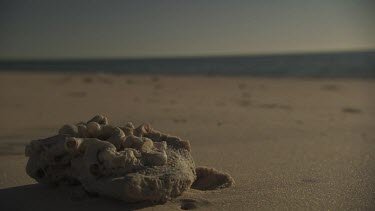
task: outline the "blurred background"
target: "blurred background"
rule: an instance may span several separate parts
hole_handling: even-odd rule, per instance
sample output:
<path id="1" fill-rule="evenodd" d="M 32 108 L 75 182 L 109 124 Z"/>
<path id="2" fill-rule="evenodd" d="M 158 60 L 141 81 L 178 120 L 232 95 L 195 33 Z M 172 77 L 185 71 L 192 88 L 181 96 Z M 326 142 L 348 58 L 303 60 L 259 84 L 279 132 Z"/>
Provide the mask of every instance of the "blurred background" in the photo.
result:
<path id="1" fill-rule="evenodd" d="M 63 1 L 48 0 L 26 1 L 0 1 L 0 69 L 69 70 L 136 73 L 230 74 L 289 76 L 343 76 L 364 77 L 373 76 L 375 40 L 375 3 L 371 0 L 321 0 L 311 1 L 307 0 L 263 1 L 215 1 L 211 0 L 195 1 L 170 1 L 166 0 L 144 1 L 88 1 L 84 0 L 76 1 L 71 0 Z"/>

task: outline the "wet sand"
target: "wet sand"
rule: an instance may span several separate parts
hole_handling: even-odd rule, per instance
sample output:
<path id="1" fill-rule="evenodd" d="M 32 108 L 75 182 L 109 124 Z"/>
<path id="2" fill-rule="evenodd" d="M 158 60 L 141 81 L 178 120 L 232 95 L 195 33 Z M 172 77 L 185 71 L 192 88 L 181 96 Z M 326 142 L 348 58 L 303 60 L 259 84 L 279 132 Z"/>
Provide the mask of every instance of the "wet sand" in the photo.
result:
<path id="1" fill-rule="evenodd" d="M 135 209 L 158 210 L 205 209 L 218 210 L 288 209 L 301 210 L 309 209 L 330 210 L 353 209 L 375 210 L 375 111 L 374 80 L 326 79 L 275 79 L 242 77 L 105 75 L 0 73 L 0 114 L 3 119 L 0 123 L 0 210 L 29 210 L 43 209 L 66 210 Z M 133 121 L 136 125 L 146 122 L 151 123 L 154 127 L 191 141 L 193 156 L 198 166 L 210 166 L 229 173 L 236 181 L 235 186 L 227 189 L 208 191 L 192 190 L 164 205 L 154 205 L 146 203 L 129 205 L 115 200 L 93 197 L 77 200 L 65 189 L 59 189 L 37 185 L 25 172 L 24 145 L 33 139 L 54 135 L 62 124 L 88 119 L 96 114 L 106 115 L 115 125 Z"/>

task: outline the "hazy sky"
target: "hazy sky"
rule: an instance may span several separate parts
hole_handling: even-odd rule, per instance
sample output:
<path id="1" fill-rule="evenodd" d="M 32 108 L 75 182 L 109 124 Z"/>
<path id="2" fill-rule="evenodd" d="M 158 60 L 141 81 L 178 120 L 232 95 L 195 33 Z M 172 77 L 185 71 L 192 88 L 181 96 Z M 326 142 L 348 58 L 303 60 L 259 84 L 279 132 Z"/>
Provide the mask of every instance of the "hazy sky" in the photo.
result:
<path id="1" fill-rule="evenodd" d="M 71 0 L 7 0 L 0 0 L 0 59 L 67 58 L 128 57 L 137 57 L 234 54 L 252 54 L 341 50 L 355 50 L 375 48 L 375 0 L 236 0 L 153 0 L 115 1 L 105 0 L 101 1 Z"/>

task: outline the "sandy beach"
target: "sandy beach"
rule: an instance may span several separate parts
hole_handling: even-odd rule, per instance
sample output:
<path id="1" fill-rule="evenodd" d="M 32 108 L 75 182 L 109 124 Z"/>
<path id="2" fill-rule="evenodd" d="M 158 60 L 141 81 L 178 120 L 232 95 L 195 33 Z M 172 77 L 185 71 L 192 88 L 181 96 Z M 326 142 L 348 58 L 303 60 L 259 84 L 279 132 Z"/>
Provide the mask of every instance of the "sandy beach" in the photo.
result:
<path id="1" fill-rule="evenodd" d="M 0 210 L 104 210 L 116 209 L 173 210 L 190 209 L 229 210 L 300 210 L 313 209 L 320 210 L 375 209 L 375 99 L 373 93 L 375 86 L 374 79 L 316 79 L 231 77 L 138 75 L 10 73 L 0 73 L 0 116 L 4 119 L 0 123 Z M 61 125 L 88 119 L 97 114 L 104 114 L 115 124 L 122 124 L 131 121 L 136 125 L 146 122 L 159 129 L 191 141 L 193 155 L 197 166 L 210 166 L 229 173 L 237 181 L 233 187 L 211 191 L 191 190 L 163 205 L 139 204 L 128 204 L 110 199 L 93 197 L 78 201 L 72 199 L 68 190 L 52 188 L 39 185 L 25 173 L 26 158 L 24 154 L 24 147 L 30 140 L 47 137 L 55 134 Z"/>

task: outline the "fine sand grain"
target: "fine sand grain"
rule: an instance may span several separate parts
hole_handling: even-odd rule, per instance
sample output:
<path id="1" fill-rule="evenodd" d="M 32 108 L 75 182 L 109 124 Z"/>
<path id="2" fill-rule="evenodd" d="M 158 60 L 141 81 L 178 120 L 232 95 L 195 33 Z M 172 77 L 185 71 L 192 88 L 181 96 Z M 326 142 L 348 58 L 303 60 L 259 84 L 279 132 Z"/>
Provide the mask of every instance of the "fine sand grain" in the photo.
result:
<path id="1" fill-rule="evenodd" d="M 130 210 L 134 209 L 157 210 L 183 210 L 204 209 L 219 210 L 289 209 L 300 210 L 310 209 L 329 210 L 354 209 L 375 210 L 375 98 L 373 94 L 375 84 L 373 80 L 327 79 L 275 79 L 239 77 L 104 75 L 1 73 L 0 78 L 0 163 L 0 210 Z M 230 174 L 236 182 L 234 186 L 225 189 L 204 191 L 193 189 L 162 205 L 155 205 L 146 203 L 134 204 L 92 196 L 84 197 L 69 189 L 48 187 L 36 184 L 25 172 L 26 159 L 23 148 L 30 140 L 50 136 L 56 133 L 61 125 L 89 118 L 96 114 L 106 115 L 115 124 L 123 124 L 130 120 L 137 125 L 146 122 L 156 125 L 162 131 L 167 131 L 191 142 L 192 154 L 197 166 L 209 166 Z"/>

